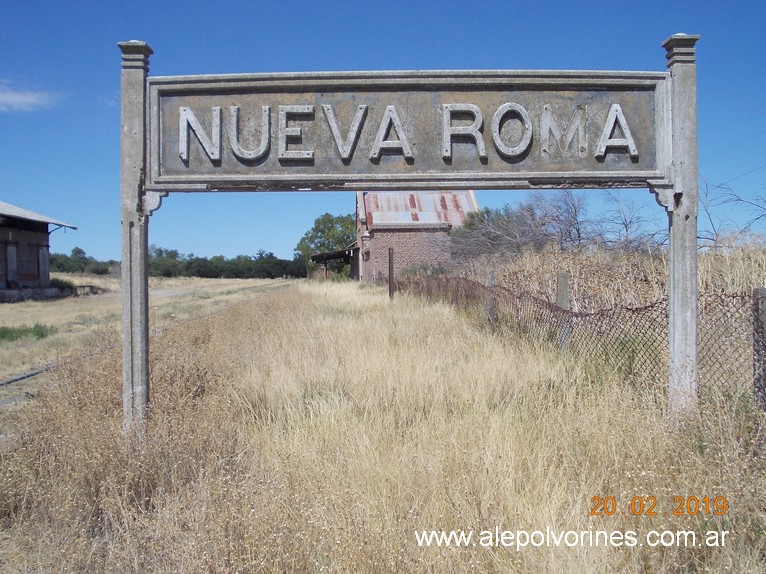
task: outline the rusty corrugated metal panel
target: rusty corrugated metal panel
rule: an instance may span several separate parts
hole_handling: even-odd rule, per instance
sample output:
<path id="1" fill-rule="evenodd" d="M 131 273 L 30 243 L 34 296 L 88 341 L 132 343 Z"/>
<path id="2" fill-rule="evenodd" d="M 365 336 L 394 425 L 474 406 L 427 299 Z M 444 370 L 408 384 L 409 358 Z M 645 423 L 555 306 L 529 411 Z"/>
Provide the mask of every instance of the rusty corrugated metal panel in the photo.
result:
<path id="1" fill-rule="evenodd" d="M 425 223 L 448 222 L 454 227 L 462 226 L 468 212 L 479 210 L 474 193 L 470 191 L 452 191 L 450 192 L 369 192 L 364 194 L 365 209 L 367 214 L 367 224 L 380 223 Z"/>
<path id="2" fill-rule="evenodd" d="M 448 221 L 442 214 L 435 212 L 427 212 L 421 211 L 419 212 L 378 212 L 371 214 L 371 218 L 374 224 L 387 223 L 435 223 Z M 368 217 L 368 222 L 370 221 L 370 217 Z"/>

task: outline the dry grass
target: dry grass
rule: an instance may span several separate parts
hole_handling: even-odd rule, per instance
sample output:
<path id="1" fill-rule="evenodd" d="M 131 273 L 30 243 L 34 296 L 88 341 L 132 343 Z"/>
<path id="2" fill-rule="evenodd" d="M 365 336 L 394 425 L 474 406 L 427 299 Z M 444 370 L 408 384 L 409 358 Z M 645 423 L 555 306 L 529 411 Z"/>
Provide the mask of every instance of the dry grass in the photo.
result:
<path id="1" fill-rule="evenodd" d="M 708 251 L 700 256 L 698 264 L 700 289 L 705 292 L 720 293 L 727 293 L 748 292 L 755 288 L 766 287 L 766 247 L 763 242 L 754 239 L 748 243 L 738 244 L 728 248 Z"/>
<path id="2" fill-rule="evenodd" d="M 119 277 L 109 276 L 83 275 L 56 273 L 54 277 L 72 282 L 76 285 L 93 285 L 106 291 L 102 294 L 45 301 L 29 301 L 11 304 L 3 304 L 0 308 L 0 327 L 30 326 L 37 323 L 54 328 L 55 334 L 41 339 L 28 338 L 15 342 L 0 341 L 0 380 L 42 367 L 61 358 L 72 349 L 90 345 L 108 332 L 119 330 L 122 308 Z M 274 280 L 203 279 L 194 278 L 172 279 L 150 278 L 150 322 L 155 329 L 192 317 L 214 312 L 234 302 L 249 298 L 257 293 L 284 285 L 288 281 Z"/>
<path id="3" fill-rule="evenodd" d="M 555 302 L 557 274 L 564 272 L 570 274 L 570 303 L 574 311 L 590 312 L 622 306 L 639 307 L 653 303 L 668 294 L 668 268 L 667 251 L 663 250 L 647 253 L 617 251 L 595 248 L 591 250 L 562 252 L 554 250 L 543 252 L 530 252 L 517 257 L 498 256 L 493 259 L 480 260 L 467 266 L 466 273 L 484 283 L 489 269 L 495 270 L 495 282 L 517 291 L 524 291 Z M 753 240 L 747 243 L 700 253 L 698 259 L 698 279 L 700 293 L 740 293 L 766 286 L 766 246 L 760 241 Z"/>
<path id="4" fill-rule="evenodd" d="M 751 411 L 744 397 L 705 401 L 705 414 L 672 432 L 662 415 L 662 394 L 628 388 L 595 365 L 482 330 L 450 308 L 399 296 L 391 304 L 382 291 L 345 284 L 309 284 L 265 295 L 185 326 L 170 326 L 152 343 L 153 400 L 146 444 L 135 443 L 121 433 L 119 351 L 108 348 L 89 359 L 63 366 L 32 407 L 18 417 L 15 442 L 0 457 L 0 570 L 11 572 L 600 572 L 766 572 L 766 466 L 763 455 L 763 415 Z M 488 530 L 634 530 L 641 535 L 652 529 L 730 530 L 725 548 L 526 548 L 424 548 L 415 544 L 415 530 Z M 730 509 L 725 516 L 590 517 L 591 497 L 612 495 L 624 505 L 635 496 L 656 496 L 660 510 L 671 513 L 673 496 L 727 496 Z"/>

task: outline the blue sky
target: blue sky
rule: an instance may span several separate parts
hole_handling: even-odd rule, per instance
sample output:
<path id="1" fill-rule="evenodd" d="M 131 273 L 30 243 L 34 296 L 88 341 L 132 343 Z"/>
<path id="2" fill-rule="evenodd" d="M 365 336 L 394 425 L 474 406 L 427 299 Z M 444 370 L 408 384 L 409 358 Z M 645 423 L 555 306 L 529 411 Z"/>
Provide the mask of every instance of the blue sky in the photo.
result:
<path id="1" fill-rule="evenodd" d="M 120 41 L 142 39 L 153 48 L 150 75 L 357 70 L 487 69 L 665 70 L 664 39 L 677 32 L 702 35 L 697 47 L 700 181 L 716 198 L 716 186 L 726 184 L 747 198 L 766 194 L 766 116 L 762 108 L 766 95 L 766 4 L 760 0 L 739 1 L 547 2 L 484 1 L 480 2 L 397 0 L 386 2 L 300 0 L 284 1 L 99 1 L 2 0 L 0 12 L 0 200 L 77 225 L 78 231 L 56 231 L 51 238 L 51 251 L 68 253 L 76 245 L 98 259 L 120 258 L 119 185 L 119 137 Z M 171 194 L 150 220 L 151 244 L 203 256 L 253 254 L 262 249 L 288 259 L 302 234 L 325 212 L 340 214 L 354 211 L 353 193 L 235 193 Z M 664 212 L 644 189 L 621 193 L 644 209 L 644 215 L 664 222 Z M 525 191 L 479 192 L 481 206 L 496 207 L 526 199 Z M 711 212 L 715 222 L 737 226 L 748 220 L 749 212 L 719 206 Z M 590 208 L 595 214 L 603 206 L 602 193 L 594 190 Z"/>

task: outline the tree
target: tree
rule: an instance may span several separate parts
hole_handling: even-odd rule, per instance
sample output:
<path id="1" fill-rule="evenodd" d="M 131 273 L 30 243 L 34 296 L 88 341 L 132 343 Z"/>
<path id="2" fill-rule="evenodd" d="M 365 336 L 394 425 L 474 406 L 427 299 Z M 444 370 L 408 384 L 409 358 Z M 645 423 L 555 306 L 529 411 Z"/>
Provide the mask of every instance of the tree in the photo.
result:
<path id="1" fill-rule="evenodd" d="M 240 255 L 230 259 L 220 255 L 209 258 L 198 257 L 193 254 L 184 255 L 177 250 L 150 245 L 148 255 L 148 275 L 153 276 L 169 277 L 234 278 L 257 278 L 306 277 L 306 263 L 297 257 L 292 260 L 279 259 L 271 252 L 259 250 L 256 256 Z M 86 255 L 83 249 L 75 246 L 70 255 L 52 253 L 49 260 L 51 272 L 109 274 L 120 263 L 113 260 L 103 262 Z"/>
<path id="2" fill-rule="evenodd" d="M 316 219 L 312 228 L 304 234 L 295 249 L 296 255 L 309 265 L 311 255 L 327 252 L 338 251 L 345 249 L 355 240 L 356 232 L 356 222 L 353 214 L 335 216 L 330 213 L 326 213 Z M 340 260 L 340 268 L 335 271 L 342 269 L 342 260 Z"/>
<path id="3" fill-rule="evenodd" d="M 188 276 L 204 278 L 218 278 L 222 276 L 223 270 L 219 259 L 213 258 L 213 260 L 206 258 L 191 256 L 184 261 L 184 275 Z"/>
<path id="4" fill-rule="evenodd" d="M 736 191 L 727 184 L 711 185 L 703 177 L 704 187 L 700 196 L 700 205 L 702 212 L 707 220 L 707 225 L 700 232 L 700 238 L 709 246 L 715 248 L 726 246 L 738 241 L 747 241 L 753 236 L 753 227 L 762 225 L 766 220 L 766 197 L 762 194 L 757 194 L 747 197 Z M 744 225 L 738 226 L 729 220 L 723 220 L 719 217 L 713 217 L 713 212 L 725 205 L 732 205 L 748 214 L 748 220 Z"/>
<path id="5" fill-rule="evenodd" d="M 596 227 L 595 222 L 587 217 L 587 206 L 586 197 L 583 193 L 568 189 L 557 193 L 549 192 L 534 192 L 531 197 L 531 203 L 540 223 L 550 236 L 554 238 L 560 250 L 580 248 L 600 238 Z"/>
<path id="6" fill-rule="evenodd" d="M 542 249 L 549 238 L 542 226 L 532 205 L 527 202 L 515 208 L 508 205 L 498 209 L 485 208 L 477 212 L 468 213 L 464 225 L 452 232 L 452 250 L 454 258 L 458 261 L 470 260 L 482 254 L 492 254 L 500 252 L 519 253 L 527 249 L 538 250 Z"/>
<path id="7" fill-rule="evenodd" d="M 78 247 L 74 247 L 71 252 L 70 259 L 72 266 L 76 271 L 80 273 L 84 273 L 86 269 L 91 258 L 88 257 L 83 249 Z"/>
<path id="8" fill-rule="evenodd" d="M 184 257 L 176 250 L 172 250 L 152 245 L 149 249 L 148 266 L 148 272 L 150 276 L 175 277 L 182 275 L 183 271 Z"/>
<path id="9" fill-rule="evenodd" d="M 74 247 L 69 256 L 62 254 L 51 254 L 49 261 L 50 270 L 56 272 L 79 273 L 83 273 L 89 270 L 88 267 L 98 262 L 93 258 L 88 256 L 82 248 Z"/>
<path id="10" fill-rule="evenodd" d="M 605 242 L 615 248 L 626 250 L 640 250 L 661 244 L 666 240 L 667 230 L 659 228 L 643 214 L 644 205 L 638 205 L 631 200 L 622 198 L 612 191 L 606 191 L 606 198 L 608 209 L 602 213 L 601 232 Z"/>

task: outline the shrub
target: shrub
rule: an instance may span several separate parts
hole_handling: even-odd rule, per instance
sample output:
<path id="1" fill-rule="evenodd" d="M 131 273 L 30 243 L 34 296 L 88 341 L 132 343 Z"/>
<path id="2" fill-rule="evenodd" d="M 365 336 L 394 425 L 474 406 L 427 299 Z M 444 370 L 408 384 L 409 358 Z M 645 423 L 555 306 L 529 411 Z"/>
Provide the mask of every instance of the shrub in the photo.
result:
<path id="1" fill-rule="evenodd" d="M 45 325 L 36 322 L 33 326 L 7 327 L 0 327 L 0 341 L 7 341 L 12 342 L 24 338 L 31 338 L 42 339 L 56 332 L 55 328 Z"/>
<path id="2" fill-rule="evenodd" d="M 63 292 L 74 292 L 76 287 L 74 283 L 68 280 L 63 279 L 59 278 L 52 278 L 50 281 L 50 287 L 58 289 Z"/>

